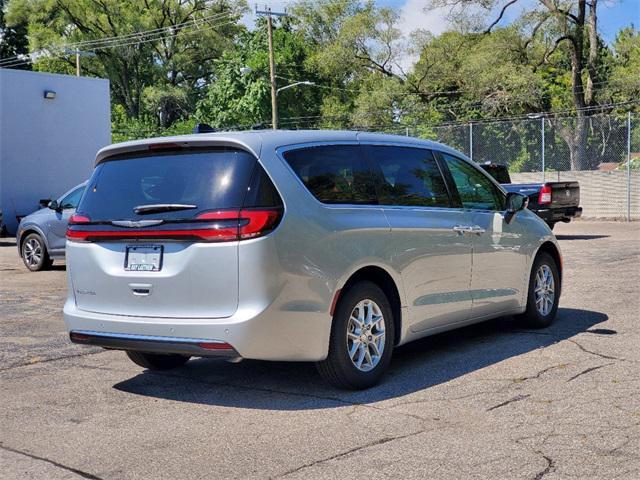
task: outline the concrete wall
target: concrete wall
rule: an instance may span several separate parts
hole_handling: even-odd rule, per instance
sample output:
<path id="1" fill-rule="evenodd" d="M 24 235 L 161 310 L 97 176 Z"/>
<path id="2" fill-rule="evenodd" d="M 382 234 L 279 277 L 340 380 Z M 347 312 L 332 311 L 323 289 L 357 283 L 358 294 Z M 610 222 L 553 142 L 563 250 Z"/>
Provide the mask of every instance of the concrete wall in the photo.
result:
<path id="1" fill-rule="evenodd" d="M 88 178 L 92 171 L 97 150 L 111 142 L 109 81 L 102 79 L 0 69 L 0 204 L 9 233 L 14 233 L 17 226 L 16 215 L 27 215 L 38 208 L 38 200 L 44 198 L 56 198 L 67 190 Z M 44 99 L 44 90 L 56 91 L 56 99 Z"/>
<path id="2" fill-rule="evenodd" d="M 578 181 L 580 185 L 581 203 L 584 218 L 603 219 L 626 219 L 627 213 L 627 171 L 614 170 L 606 172 L 602 171 L 576 171 L 546 172 L 546 181 Z M 640 220 L 640 171 L 631 171 L 631 219 Z M 542 172 L 529 172 L 527 173 L 511 173 L 512 183 L 521 183 L 542 182 Z"/>

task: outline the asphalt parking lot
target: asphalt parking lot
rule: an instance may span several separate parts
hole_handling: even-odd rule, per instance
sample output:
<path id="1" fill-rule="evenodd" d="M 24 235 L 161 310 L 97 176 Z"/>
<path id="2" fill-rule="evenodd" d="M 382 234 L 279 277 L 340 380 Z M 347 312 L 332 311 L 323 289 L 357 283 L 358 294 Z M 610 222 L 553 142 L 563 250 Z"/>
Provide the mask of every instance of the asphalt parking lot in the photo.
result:
<path id="1" fill-rule="evenodd" d="M 193 360 L 183 368 L 167 373 L 144 372 L 119 352 L 77 347 L 68 343 L 61 312 L 66 290 L 64 265 L 56 265 L 52 271 L 31 274 L 22 266 L 12 239 L 0 239 L 0 478 L 10 479 L 267 478 L 383 478 L 590 479 L 640 479 L 640 223 L 582 222 L 556 226 L 565 261 L 564 289 L 556 324 L 544 331 L 522 330 L 510 317 L 421 340 L 397 350 L 389 374 L 381 386 L 364 392 L 338 392 L 322 383 L 313 365 L 244 361 L 236 365 L 217 360 Z"/>

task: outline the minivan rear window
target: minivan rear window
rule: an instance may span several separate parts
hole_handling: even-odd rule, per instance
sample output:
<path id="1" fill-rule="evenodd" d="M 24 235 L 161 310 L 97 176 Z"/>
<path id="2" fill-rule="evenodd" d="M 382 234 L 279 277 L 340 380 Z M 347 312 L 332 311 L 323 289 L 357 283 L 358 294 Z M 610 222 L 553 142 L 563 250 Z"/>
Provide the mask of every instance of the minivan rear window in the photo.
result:
<path id="1" fill-rule="evenodd" d="M 368 169 L 362 157 L 359 146 L 355 145 L 325 145 L 297 149 L 284 152 L 283 157 L 314 196 L 321 202 L 331 204 L 366 204 L 377 203 L 375 192 L 375 185 L 372 172 Z"/>
<path id="2" fill-rule="evenodd" d="M 77 210 L 90 218 L 91 222 L 151 218 L 169 220 L 191 219 L 201 212 L 216 209 L 241 208 L 257 161 L 250 153 L 236 149 L 191 149 L 183 151 L 158 152 L 122 156 L 107 160 L 97 166 L 87 186 L 87 190 Z M 154 205 L 179 205 L 190 207 L 173 211 L 155 211 L 151 213 L 136 213 L 136 208 Z"/>

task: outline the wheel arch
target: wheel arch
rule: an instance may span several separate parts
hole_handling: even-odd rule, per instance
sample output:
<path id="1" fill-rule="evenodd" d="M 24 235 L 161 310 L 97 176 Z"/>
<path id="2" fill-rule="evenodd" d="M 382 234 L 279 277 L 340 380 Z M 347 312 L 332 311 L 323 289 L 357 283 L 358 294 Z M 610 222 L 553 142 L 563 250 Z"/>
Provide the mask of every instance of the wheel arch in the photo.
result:
<path id="1" fill-rule="evenodd" d="M 340 302 L 344 295 L 352 286 L 361 281 L 371 281 L 381 288 L 390 302 L 395 322 L 394 345 L 398 344 L 401 338 L 402 326 L 402 302 L 397 281 L 394 278 L 387 270 L 377 265 L 368 265 L 359 268 L 349 276 L 340 289 L 336 291 L 336 295 L 332 307 L 332 313 L 336 305 Z"/>
<path id="2" fill-rule="evenodd" d="M 532 268 L 533 266 L 533 262 L 537 256 L 541 253 L 548 253 L 555 261 L 560 275 L 561 281 L 563 274 L 563 259 L 559 249 L 557 245 L 551 241 L 547 240 L 541 244 L 532 259 Z"/>
<path id="3" fill-rule="evenodd" d="M 41 238 L 47 251 L 50 250 L 47 238 L 43 231 L 35 225 L 27 225 L 21 233 L 19 238 L 17 241 L 17 245 L 21 254 L 22 252 L 22 246 L 25 238 L 30 234 L 34 233 L 38 234 Z"/>

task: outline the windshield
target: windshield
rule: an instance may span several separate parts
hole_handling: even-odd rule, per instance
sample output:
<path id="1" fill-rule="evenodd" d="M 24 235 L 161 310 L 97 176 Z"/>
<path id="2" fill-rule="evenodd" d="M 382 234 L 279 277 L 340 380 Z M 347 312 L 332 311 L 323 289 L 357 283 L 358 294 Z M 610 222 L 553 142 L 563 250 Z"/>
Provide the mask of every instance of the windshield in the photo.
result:
<path id="1" fill-rule="evenodd" d="M 162 153 L 128 155 L 103 162 L 97 166 L 87 186 L 87 190 L 77 210 L 88 217 L 92 222 L 103 221 L 157 218 L 167 220 L 180 220 L 194 218 L 199 212 L 216 209 L 241 208 L 256 160 L 249 152 L 231 149 L 201 150 L 191 150 Z"/>

